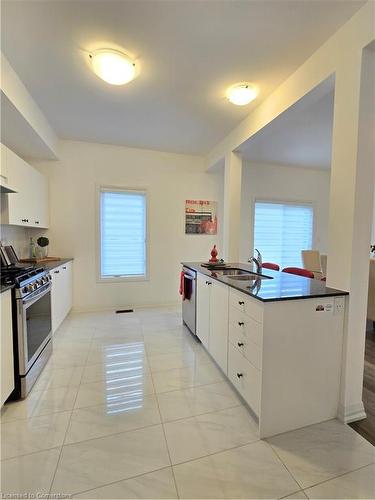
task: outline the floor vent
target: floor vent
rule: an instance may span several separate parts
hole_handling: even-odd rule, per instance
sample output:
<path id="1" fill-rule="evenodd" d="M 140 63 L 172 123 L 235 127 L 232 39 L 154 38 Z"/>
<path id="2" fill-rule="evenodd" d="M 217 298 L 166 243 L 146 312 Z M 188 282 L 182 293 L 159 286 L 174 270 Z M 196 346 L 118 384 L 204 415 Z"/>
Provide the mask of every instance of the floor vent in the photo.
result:
<path id="1" fill-rule="evenodd" d="M 123 309 L 122 310 L 118 310 L 114 311 L 117 313 L 115 314 L 127 313 L 131 313 L 135 311 L 132 309 Z"/>

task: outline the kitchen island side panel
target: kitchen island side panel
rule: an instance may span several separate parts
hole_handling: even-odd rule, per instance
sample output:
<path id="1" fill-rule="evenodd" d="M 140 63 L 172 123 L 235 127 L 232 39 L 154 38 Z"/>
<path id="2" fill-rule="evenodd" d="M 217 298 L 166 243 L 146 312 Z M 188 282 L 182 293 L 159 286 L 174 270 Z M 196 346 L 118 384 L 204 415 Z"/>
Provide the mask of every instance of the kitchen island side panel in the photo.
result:
<path id="1" fill-rule="evenodd" d="M 337 417 L 339 401 L 344 327 L 345 297 L 324 297 L 326 298 L 265 303 L 263 344 L 262 391 L 260 418 L 260 437 L 266 437 Z"/>

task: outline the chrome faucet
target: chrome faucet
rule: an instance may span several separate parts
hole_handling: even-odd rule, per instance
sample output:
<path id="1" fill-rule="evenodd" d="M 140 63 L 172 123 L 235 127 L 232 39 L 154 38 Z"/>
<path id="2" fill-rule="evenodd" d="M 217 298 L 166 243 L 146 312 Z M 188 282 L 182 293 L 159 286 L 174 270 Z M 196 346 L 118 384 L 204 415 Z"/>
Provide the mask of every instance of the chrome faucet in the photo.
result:
<path id="1" fill-rule="evenodd" d="M 248 261 L 250 263 L 254 262 L 256 266 L 256 272 L 259 274 L 261 274 L 262 268 L 262 256 L 258 249 L 254 249 L 257 253 L 257 257 L 252 256 Z"/>

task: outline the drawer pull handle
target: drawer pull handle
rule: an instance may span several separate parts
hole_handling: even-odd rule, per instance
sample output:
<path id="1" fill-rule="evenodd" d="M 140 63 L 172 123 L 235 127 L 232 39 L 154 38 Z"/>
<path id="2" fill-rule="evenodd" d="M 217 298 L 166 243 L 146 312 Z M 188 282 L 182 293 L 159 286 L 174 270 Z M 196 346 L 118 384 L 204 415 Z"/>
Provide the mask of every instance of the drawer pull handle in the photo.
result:
<path id="1" fill-rule="evenodd" d="M 55 273 L 56 274 L 57 274 L 61 271 L 57 270 L 53 272 Z"/>
<path id="2" fill-rule="evenodd" d="M 63 269 L 66 270 L 67 269 L 66 266 L 63 266 Z"/>
<path id="3" fill-rule="evenodd" d="M 243 374 L 241 373 L 237 373 L 237 377 L 240 379 L 242 376 L 243 378 Z"/>
<path id="4" fill-rule="evenodd" d="M 206 281 L 207 286 L 208 285 L 211 285 L 212 283 L 208 281 Z"/>
<path id="5" fill-rule="evenodd" d="M 240 326 L 244 326 L 244 322 L 238 322 L 239 327 Z"/>
<path id="6" fill-rule="evenodd" d="M 239 306 L 240 305 L 244 305 L 244 301 L 238 301 Z"/>
<path id="7" fill-rule="evenodd" d="M 244 343 L 240 342 L 238 342 L 238 346 L 241 347 L 245 346 L 244 345 Z"/>

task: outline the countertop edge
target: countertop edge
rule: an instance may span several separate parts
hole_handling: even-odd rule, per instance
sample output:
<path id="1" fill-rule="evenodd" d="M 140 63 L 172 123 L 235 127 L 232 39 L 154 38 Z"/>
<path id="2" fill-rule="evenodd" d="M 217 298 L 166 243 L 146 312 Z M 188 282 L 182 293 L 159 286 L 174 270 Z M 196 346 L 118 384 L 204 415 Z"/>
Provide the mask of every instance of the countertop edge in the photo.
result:
<path id="1" fill-rule="evenodd" d="M 59 260 L 53 261 L 51 261 L 41 262 L 37 264 L 38 266 L 43 267 L 47 270 L 52 270 L 65 264 L 74 260 L 74 258 L 70 257 L 72 258 L 63 258 Z"/>
<path id="2" fill-rule="evenodd" d="M 203 268 L 202 269 L 198 268 L 199 263 L 195 264 L 183 262 L 181 264 L 191 270 L 207 276 L 240 292 L 264 303 L 287 301 L 298 300 L 304 300 L 321 298 L 328 297 L 347 296 L 350 292 L 333 289 L 331 291 L 319 294 L 302 295 L 298 296 L 285 297 L 263 298 L 251 293 L 251 291 L 245 290 L 234 283 L 229 283 L 211 275 L 207 269 Z M 268 268 L 266 271 L 269 272 Z M 308 278 L 302 278 L 305 279 L 310 279 Z"/>
<path id="3" fill-rule="evenodd" d="M 7 291 L 12 289 L 14 286 L 14 284 L 9 284 L 11 285 L 2 285 L 0 288 L 0 294 L 1 294 Z"/>

